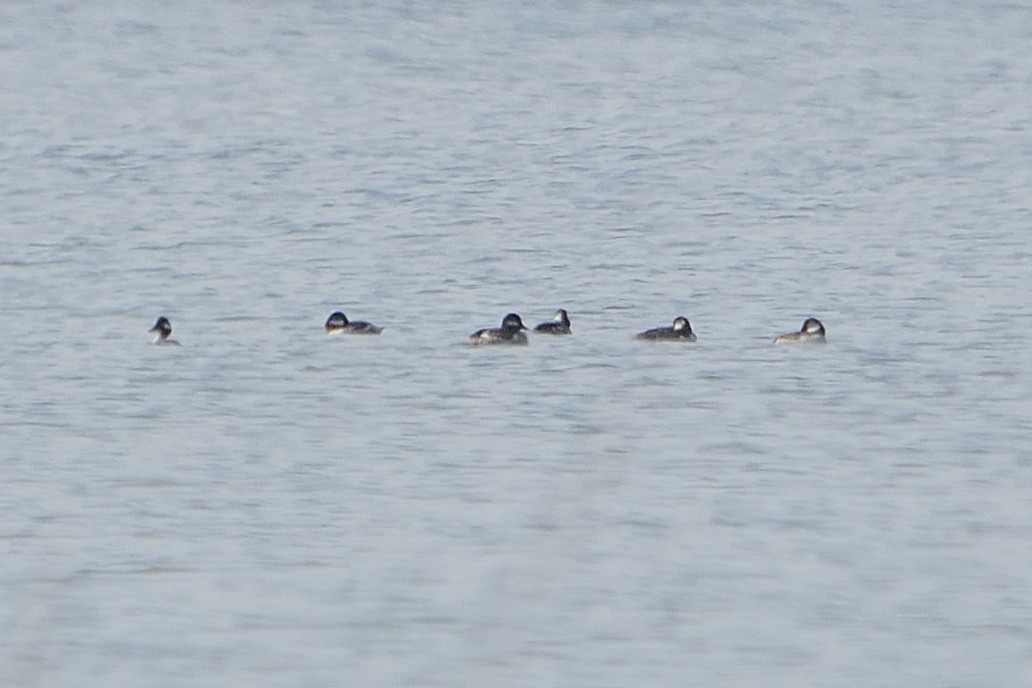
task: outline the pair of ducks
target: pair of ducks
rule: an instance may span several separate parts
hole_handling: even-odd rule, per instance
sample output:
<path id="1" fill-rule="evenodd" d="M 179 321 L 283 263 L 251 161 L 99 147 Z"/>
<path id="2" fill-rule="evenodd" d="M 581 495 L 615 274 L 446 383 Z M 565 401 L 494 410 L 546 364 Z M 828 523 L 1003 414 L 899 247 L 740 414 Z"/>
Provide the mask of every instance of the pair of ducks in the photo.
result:
<path id="1" fill-rule="evenodd" d="M 509 313 L 503 319 L 500 328 L 484 328 L 476 331 L 469 336 L 469 344 L 475 346 L 497 344 L 510 344 L 525 345 L 529 342 L 525 332 L 526 327 L 517 313 Z M 555 335 L 565 335 L 572 334 L 571 324 L 567 312 L 563 309 L 558 309 L 552 321 L 543 322 L 534 327 L 534 332 Z"/>
<path id="2" fill-rule="evenodd" d="M 356 334 L 380 334 L 382 328 L 363 321 L 349 321 L 344 312 L 336 311 L 330 315 L 324 326 L 328 334 L 334 334 L 346 332 Z M 148 332 L 152 335 L 152 343 L 158 345 L 180 346 L 180 342 L 171 338 L 172 330 L 171 324 L 168 318 L 164 316 L 160 316 Z"/>
<path id="3" fill-rule="evenodd" d="M 525 345 L 529 342 L 525 333 L 526 327 L 517 313 L 509 313 L 504 317 L 500 328 L 483 328 L 471 334 L 468 341 L 472 345 L 508 344 Z M 648 340 L 676 340 L 693 342 L 697 339 L 686 317 L 678 316 L 670 327 L 659 327 L 646 330 L 637 334 L 635 339 Z M 342 311 L 334 311 L 326 321 L 325 327 L 327 334 L 379 334 L 383 328 L 364 321 L 350 321 Z M 783 334 L 774 339 L 774 345 L 784 345 L 798 343 L 825 343 L 825 328 L 817 318 L 807 318 L 798 332 Z M 546 334 L 561 335 L 572 334 L 571 324 L 567 311 L 558 308 L 552 321 L 543 322 L 534 327 L 534 332 Z M 172 329 L 169 319 L 161 315 L 149 332 L 153 335 L 153 344 L 180 346 L 179 341 L 170 338 Z"/>

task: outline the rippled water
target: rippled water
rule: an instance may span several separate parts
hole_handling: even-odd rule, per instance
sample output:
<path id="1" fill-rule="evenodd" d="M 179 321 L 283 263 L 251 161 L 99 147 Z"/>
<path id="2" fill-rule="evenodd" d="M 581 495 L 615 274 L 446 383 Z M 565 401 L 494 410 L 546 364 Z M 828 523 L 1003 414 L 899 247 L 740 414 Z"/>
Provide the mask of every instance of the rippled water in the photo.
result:
<path id="1" fill-rule="evenodd" d="M 437 3 L 80 2 L 8 3 L 0 10 L 2 237 L 0 241 L 0 506 L 0 684 L 15 686 L 487 685 L 610 686 L 756 685 L 1013 686 L 1032 671 L 1032 452 L 1030 260 L 1032 9 L 1008 3 Z M 470 349 L 464 337 L 514 309 L 533 325 L 560 307 L 570 310 L 575 336 L 533 339 L 527 348 Z M 386 327 L 381 337 L 326 338 L 321 323 L 336 308 Z M 826 347 L 779 348 L 769 342 L 814 314 L 829 328 Z M 634 331 L 667 323 L 686 314 L 700 340 L 690 345 L 633 341 Z M 160 313 L 170 317 L 182 348 L 150 347 L 146 330 Z"/>

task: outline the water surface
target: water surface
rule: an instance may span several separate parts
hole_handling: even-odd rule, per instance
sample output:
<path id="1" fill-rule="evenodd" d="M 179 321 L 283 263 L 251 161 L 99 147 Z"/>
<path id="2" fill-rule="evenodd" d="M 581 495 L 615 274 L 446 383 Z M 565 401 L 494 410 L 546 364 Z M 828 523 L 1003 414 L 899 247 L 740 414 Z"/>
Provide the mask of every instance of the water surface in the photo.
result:
<path id="1" fill-rule="evenodd" d="M 1030 105 L 1032 12 L 1017 4 L 623 3 L 213 3 L 73 3 L 10 3 L 0 12 L 2 229 L 0 336 L 0 556 L 0 684 L 26 686 L 476 685 L 623 686 L 746 685 L 1009 686 L 1032 671 L 1030 380 Z M 469 349 L 464 337 L 515 309 L 530 325 L 569 309 L 574 336 L 533 339 L 527 348 Z M 826 347 L 774 348 L 769 341 L 814 314 L 829 328 Z M 386 327 L 379 337 L 326 338 L 321 323 L 333 309 Z M 700 337 L 694 345 L 636 342 L 632 336 L 684 314 Z M 150 347 L 146 330 L 163 313 L 183 347 Z"/>

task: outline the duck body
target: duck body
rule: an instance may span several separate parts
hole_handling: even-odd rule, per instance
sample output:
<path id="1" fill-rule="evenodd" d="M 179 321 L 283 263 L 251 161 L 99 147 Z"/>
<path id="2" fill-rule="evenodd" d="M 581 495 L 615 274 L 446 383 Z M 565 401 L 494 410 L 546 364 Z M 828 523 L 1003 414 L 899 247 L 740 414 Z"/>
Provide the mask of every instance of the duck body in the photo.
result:
<path id="1" fill-rule="evenodd" d="M 654 340 L 695 342 L 697 338 L 691 327 L 689 321 L 684 316 L 679 316 L 673 320 L 673 326 L 652 328 L 638 333 L 635 339 L 646 340 Z"/>
<path id="2" fill-rule="evenodd" d="M 170 322 L 166 316 L 160 316 L 152 327 L 148 331 L 152 336 L 152 344 L 164 346 L 181 346 L 177 340 L 171 339 L 172 329 Z"/>
<path id="3" fill-rule="evenodd" d="M 562 309 L 558 309 L 555 314 L 553 320 L 540 323 L 534 328 L 534 332 L 538 333 L 558 335 L 565 335 L 572 334 L 571 323 L 566 310 Z"/>
<path id="4" fill-rule="evenodd" d="M 826 333 L 823 324 L 815 318 L 806 318 L 799 332 L 788 333 L 779 336 L 774 339 L 774 345 L 787 345 L 803 343 L 826 343 Z"/>
<path id="5" fill-rule="evenodd" d="M 365 321 L 350 321 L 344 313 L 340 311 L 335 311 L 328 318 L 324 326 L 327 334 L 358 334 L 373 335 L 382 333 L 382 327 L 377 326 Z"/>
<path id="6" fill-rule="evenodd" d="M 469 344 L 475 346 L 504 344 L 517 345 L 528 345 L 528 338 L 524 332 L 526 328 L 518 314 L 509 312 L 503 319 L 500 328 L 486 328 L 475 331 L 469 337 Z"/>

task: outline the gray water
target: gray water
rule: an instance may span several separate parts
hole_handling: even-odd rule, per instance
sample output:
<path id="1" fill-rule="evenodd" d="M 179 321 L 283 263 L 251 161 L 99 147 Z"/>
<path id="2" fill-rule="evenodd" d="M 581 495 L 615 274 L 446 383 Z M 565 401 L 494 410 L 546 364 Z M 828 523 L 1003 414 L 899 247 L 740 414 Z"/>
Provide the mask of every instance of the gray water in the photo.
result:
<path id="1" fill-rule="evenodd" d="M 1032 306 L 1032 205 L 1032 9 L 1017 3 L 891 2 L 578 3 L 91 2 L 6 2 L 0 10 L 0 163 L 0 686 L 1016 686 L 1032 675 Z M 532 325 L 567 307 L 575 334 L 515 348 L 468 348 L 464 338 L 515 309 Z M 326 338 L 321 323 L 336 308 L 386 327 L 381 337 Z M 633 333 L 684 314 L 700 338 L 690 345 L 633 341 Z M 814 314 L 829 328 L 827 346 L 783 348 L 769 342 Z M 181 348 L 150 346 L 146 330 L 161 313 L 171 318 Z"/>

